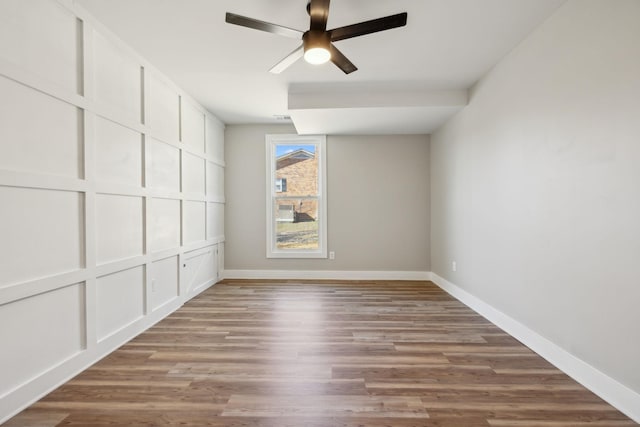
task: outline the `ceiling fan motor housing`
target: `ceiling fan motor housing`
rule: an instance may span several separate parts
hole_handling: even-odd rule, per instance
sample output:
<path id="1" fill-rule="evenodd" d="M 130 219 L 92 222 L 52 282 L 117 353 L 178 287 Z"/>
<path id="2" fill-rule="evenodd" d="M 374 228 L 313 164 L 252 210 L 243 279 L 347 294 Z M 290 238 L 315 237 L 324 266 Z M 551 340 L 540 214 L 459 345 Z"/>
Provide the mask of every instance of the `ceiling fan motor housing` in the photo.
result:
<path id="1" fill-rule="evenodd" d="M 322 48 L 328 50 L 330 49 L 331 38 L 329 33 L 325 31 L 315 30 L 308 30 L 303 35 L 303 43 L 305 52 L 310 49 L 317 48 Z"/>

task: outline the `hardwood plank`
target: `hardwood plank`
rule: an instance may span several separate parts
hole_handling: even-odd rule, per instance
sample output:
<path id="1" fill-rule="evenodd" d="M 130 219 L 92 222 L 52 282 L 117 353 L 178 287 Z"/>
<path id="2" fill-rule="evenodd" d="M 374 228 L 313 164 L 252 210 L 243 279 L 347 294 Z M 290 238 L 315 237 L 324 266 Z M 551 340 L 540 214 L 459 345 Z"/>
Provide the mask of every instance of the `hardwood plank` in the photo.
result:
<path id="1" fill-rule="evenodd" d="M 3 427 L 23 427 L 27 426 L 32 427 L 54 427 L 59 425 L 69 414 L 69 412 L 41 411 L 30 408 L 24 411 L 10 420 L 3 424 Z"/>
<path id="2" fill-rule="evenodd" d="M 378 397 L 374 396 L 332 395 L 299 396 L 283 395 L 234 395 L 230 399 L 223 412 L 222 416 L 243 416 L 282 417 L 296 415 L 302 415 L 310 417 L 321 417 L 326 415 L 329 409 L 333 417 L 366 417 L 417 418 L 424 419 L 429 417 L 424 405 L 420 398 L 415 397 L 393 396 Z"/>

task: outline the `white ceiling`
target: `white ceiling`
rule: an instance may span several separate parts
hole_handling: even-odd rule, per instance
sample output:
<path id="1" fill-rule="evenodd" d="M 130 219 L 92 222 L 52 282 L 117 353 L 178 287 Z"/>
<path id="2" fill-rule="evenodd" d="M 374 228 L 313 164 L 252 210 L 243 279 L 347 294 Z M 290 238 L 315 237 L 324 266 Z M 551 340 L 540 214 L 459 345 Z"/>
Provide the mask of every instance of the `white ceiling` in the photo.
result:
<path id="1" fill-rule="evenodd" d="M 273 115 L 291 115 L 299 133 L 352 134 L 429 133 L 466 104 L 466 91 L 494 65 L 557 9 L 565 0 L 332 0 L 327 28 L 333 28 L 406 11 L 409 15 L 406 27 L 336 42 L 336 46 L 358 67 L 357 71 L 347 76 L 331 63 L 315 66 L 299 61 L 277 76 L 267 71 L 301 43 L 296 40 L 224 23 L 226 11 L 306 31 L 309 25 L 305 0 L 74 0 L 226 124 L 283 122 L 275 119 Z"/>

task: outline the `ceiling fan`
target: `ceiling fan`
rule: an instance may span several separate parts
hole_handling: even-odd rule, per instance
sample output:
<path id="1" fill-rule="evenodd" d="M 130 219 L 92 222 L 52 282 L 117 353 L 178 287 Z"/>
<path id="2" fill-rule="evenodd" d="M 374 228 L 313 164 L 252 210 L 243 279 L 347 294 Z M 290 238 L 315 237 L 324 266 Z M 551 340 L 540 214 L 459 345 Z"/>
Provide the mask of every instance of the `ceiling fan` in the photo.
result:
<path id="1" fill-rule="evenodd" d="M 330 0 L 310 0 L 307 5 L 307 11 L 310 16 L 310 29 L 305 32 L 275 24 L 262 21 L 227 12 L 225 22 L 237 25 L 297 39 L 302 39 L 302 45 L 297 48 L 274 66 L 269 71 L 276 74 L 280 73 L 304 55 L 306 61 L 313 64 L 321 64 L 330 60 L 346 74 L 356 71 L 357 67 L 334 46 L 333 42 L 404 26 L 408 18 L 406 12 L 341 27 L 330 30 L 326 29 L 328 17 Z"/>

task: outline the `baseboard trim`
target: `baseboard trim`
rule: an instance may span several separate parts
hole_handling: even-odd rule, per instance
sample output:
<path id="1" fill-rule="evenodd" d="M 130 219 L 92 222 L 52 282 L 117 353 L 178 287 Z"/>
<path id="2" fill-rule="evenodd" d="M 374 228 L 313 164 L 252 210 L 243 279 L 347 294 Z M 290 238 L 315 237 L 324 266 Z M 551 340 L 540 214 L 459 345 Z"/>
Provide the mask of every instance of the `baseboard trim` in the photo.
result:
<path id="1" fill-rule="evenodd" d="M 436 285 L 526 345 L 542 357 L 636 422 L 640 423 L 640 394 L 620 383 L 537 333 L 521 323 L 459 287 L 434 273 L 430 273 L 431 279 Z"/>
<path id="2" fill-rule="evenodd" d="M 417 280 L 422 281 L 431 280 L 431 273 L 424 271 L 318 271 L 296 270 L 224 270 L 223 278 L 228 279 L 265 279 L 288 280 L 304 279 L 317 280 Z"/>

